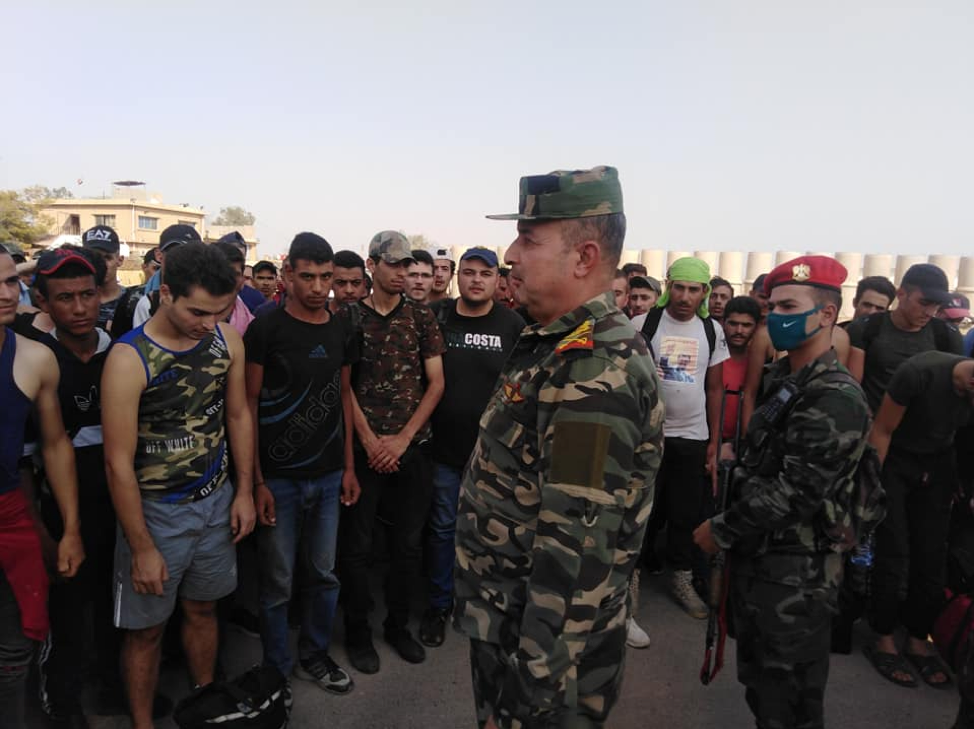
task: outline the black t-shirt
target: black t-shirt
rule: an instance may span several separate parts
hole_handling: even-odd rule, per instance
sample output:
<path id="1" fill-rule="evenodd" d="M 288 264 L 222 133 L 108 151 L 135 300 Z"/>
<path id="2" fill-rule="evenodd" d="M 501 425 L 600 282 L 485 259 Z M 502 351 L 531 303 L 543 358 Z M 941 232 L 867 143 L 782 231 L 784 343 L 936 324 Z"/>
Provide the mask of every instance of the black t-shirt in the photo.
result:
<path id="1" fill-rule="evenodd" d="M 892 436 L 891 445 L 913 453 L 930 454 L 946 450 L 952 446 L 956 429 L 969 423 L 974 408 L 969 398 L 959 395 L 954 388 L 952 373 L 955 366 L 965 359 L 958 355 L 929 350 L 910 358 L 899 367 L 890 383 L 887 393 L 895 403 L 907 407 L 902 420 Z"/>
<path id="2" fill-rule="evenodd" d="M 866 317 L 852 321 L 847 330 L 851 346 L 864 350 L 865 356 L 862 385 L 872 412 L 877 412 L 883 397 L 896 370 L 905 361 L 916 354 L 937 349 L 934 326 L 944 326 L 931 321 L 919 331 L 911 332 L 899 329 L 891 322 L 889 313 L 872 315 L 882 317 L 877 334 L 867 343 L 864 336 L 873 317 Z M 947 333 L 951 353 L 962 354 L 962 341 L 959 334 L 954 328 Z"/>
<path id="3" fill-rule="evenodd" d="M 496 383 L 499 373 L 525 325 L 523 319 L 512 310 L 495 303 L 488 314 L 480 317 L 467 317 L 456 313 L 456 301 L 445 301 L 432 304 L 447 347 L 443 359 L 445 392 L 431 419 L 433 431 L 432 452 L 435 461 L 458 468 L 465 466 L 476 442 L 480 418 Z"/>
<path id="4" fill-rule="evenodd" d="M 324 324 L 307 323 L 294 318 L 283 307 L 255 319 L 245 333 L 246 360 L 263 366 L 263 381 L 259 398 L 258 417 L 260 462 L 264 477 L 293 478 L 314 478 L 343 467 L 344 425 L 341 397 L 341 367 L 355 363 L 360 355 L 347 315 L 331 314 Z"/>

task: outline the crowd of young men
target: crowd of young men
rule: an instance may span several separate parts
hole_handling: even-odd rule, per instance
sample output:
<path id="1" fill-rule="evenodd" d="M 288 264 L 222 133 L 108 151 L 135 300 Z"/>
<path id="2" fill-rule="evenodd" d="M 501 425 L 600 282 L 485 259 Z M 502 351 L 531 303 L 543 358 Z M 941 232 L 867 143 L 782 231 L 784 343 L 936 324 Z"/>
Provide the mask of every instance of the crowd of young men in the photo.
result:
<path id="1" fill-rule="evenodd" d="M 195 687 L 214 681 L 220 638 L 218 604 L 247 579 L 257 582 L 256 620 L 265 664 L 336 694 L 352 692 L 355 682 L 330 645 L 340 607 L 348 662 L 361 675 L 381 670 L 372 638 L 370 574 L 378 529 L 388 550 L 383 637 L 404 661 L 418 663 L 444 642 L 450 618 L 469 636 L 479 726 L 603 725 L 618 694 L 624 646 L 646 648 L 650 634 L 633 619 L 640 570 L 669 573 L 670 593 L 692 618 L 707 617 L 708 555 L 722 549 L 733 554 L 730 595 L 738 642 L 738 673 L 759 726 L 820 726 L 829 650 L 847 651 L 864 602 L 842 591 L 842 555 L 822 547 L 822 512 L 834 521 L 868 439 L 880 453 L 889 514 L 877 531 L 868 620 L 877 637 L 864 650 L 879 673 L 899 685 L 947 687 L 952 679 L 926 640 L 942 600 L 952 499 L 967 475 L 954 465 L 955 432 L 971 420 L 974 368 L 955 325 L 969 316 L 968 304 L 936 266 L 920 263 L 906 272 L 898 288 L 882 277 L 865 277 L 856 288 L 854 320 L 836 334 L 845 270 L 832 258 L 809 256 L 778 266 L 742 297 L 697 258 L 675 260 L 662 284 L 637 263 L 617 268 L 625 231 L 621 189 L 614 168 L 523 177 L 519 213 L 517 237 L 502 262 L 485 248 L 413 250 L 402 233 L 381 230 L 370 241 L 366 260 L 309 232 L 294 237 L 282 268 L 263 260 L 248 270 L 239 234 L 205 246 L 192 226 L 171 225 L 143 261 L 144 285 L 127 289 L 118 285 L 119 236 L 105 225 L 85 231 L 82 246 L 46 251 L 35 263 L 27 301 L 12 256 L 0 253 L 0 395 L 4 410 L 0 497 L 0 691 L 11 727 L 23 724 L 24 686 L 35 643 L 41 642 L 41 709 L 49 726 L 84 727 L 82 665 L 91 665 L 98 713 L 129 712 L 136 729 L 148 728 L 167 703 L 156 691 L 166 628 L 176 610 L 186 666 Z M 725 513 L 715 513 L 717 462 L 737 460 L 735 497 Z M 789 386 L 800 396 L 782 415 L 766 404 Z M 428 600 L 414 637 L 409 608 L 419 594 Z M 901 653 L 893 639 L 901 619 L 909 635 Z M 289 648 L 288 629 L 300 625 L 296 656 Z M 800 592 L 804 606 L 782 610 Z M 48 585 L 49 569 L 67 579 Z"/>

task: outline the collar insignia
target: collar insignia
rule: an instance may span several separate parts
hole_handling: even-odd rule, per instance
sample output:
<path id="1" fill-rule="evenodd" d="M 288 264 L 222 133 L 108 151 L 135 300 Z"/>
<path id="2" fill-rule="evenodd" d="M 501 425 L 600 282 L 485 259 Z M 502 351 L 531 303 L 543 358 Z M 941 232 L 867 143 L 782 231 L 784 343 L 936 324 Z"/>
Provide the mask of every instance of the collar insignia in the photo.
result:
<path id="1" fill-rule="evenodd" d="M 513 384 L 509 382 L 505 382 L 503 386 L 503 392 L 506 400 L 512 403 L 518 403 L 524 401 L 524 397 L 520 391 L 520 383 Z"/>
<path id="2" fill-rule="evenodd" d="M 571 350 L 582 349 L 591 351 L 594 347 L 594 340 L 593 336 L 594 324 L 593 320 L 588 319 L 582 323 L 556 346 L 555 352 L 559 354 Z"/>

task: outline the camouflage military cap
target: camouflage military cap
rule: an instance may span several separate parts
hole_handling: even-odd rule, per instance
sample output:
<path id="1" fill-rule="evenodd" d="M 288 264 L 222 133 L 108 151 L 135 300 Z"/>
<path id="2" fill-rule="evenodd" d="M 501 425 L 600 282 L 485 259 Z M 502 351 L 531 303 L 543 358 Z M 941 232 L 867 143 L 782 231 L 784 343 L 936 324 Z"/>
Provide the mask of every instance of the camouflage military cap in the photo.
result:
<path id="1" fill-rule="evenodd" d="M 485 216 L 496 220 L 534 220 L 569 219 L 623 212 L 623 198 L 616 167 L 600 166 L 587 170 L 557 170 L 545 175 L 525 176 L 520 179 L 519 213 Z"/>
<path id="2" fill-rule="evenodd" d="M 412 247 L 406 237 L 398 231 L 387 230 L 377 233 L 371 240 L 369 246 L 369 257 L 373 259 L 381 259 L 387 263 L 394 264 L 404 260 L 413 260 Z"/>

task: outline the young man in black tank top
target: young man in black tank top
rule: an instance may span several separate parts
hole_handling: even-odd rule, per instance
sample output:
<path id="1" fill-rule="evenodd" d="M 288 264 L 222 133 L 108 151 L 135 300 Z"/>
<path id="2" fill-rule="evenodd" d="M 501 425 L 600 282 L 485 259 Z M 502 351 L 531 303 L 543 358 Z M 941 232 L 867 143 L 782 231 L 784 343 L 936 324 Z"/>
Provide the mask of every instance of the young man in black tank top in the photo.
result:
<path id="1" fill-rule="evenodd" d="M 5 251 L 0 249 L 0 409 L 5 415 L 0 421 L 0 705 L 5 726 L 17 728 L 24 726 L 24 689 L 34 647 L 47 636 L 48 628 L 47 599 L 48 581 L 31 504 L 32 494 L 25 493 L 19 469 L 28 412 L 33 405 L 38 416 L 44 463 L 65 528 L 57 549 L 57 570 L 62 577 L 73 577 L 84 560 L 78 513 L 76 472 L 72 445 L 64 430 L 57 398 L 58 370 L 54 356 L 46 347 L 17 336 L 8 327 L 14 320 L 20 288 L 13 258 Z"/>
<path id="2" fill-rule="evenodd" d="M 236 277 L 222 252 L 201 243 L 187 243 L 166 254 L 160 291 L 160 308 L 149 321 L 119 339 L 106 362 L 102 383 L 103 425 L 109 484 L 120 527 L 115 556 L 115 623 L 126 630 L 122 662 L 135 729 L 152 728 L 152 698 L 157 684 L 162 634 L 178 597 L 184 610 L 183 642 L 193 682 L 201 686 L 213 681 L 218 635 L 215 603 L 236 589 L 236 543 L 253 530 L 255 515 L 252 491 L 253 423 L 246 403 L 243 344 L 238 334 L 222 320 L 235 299 Z M 234 453 L 236 491 L 227 482 L 228 444 Z"/>

